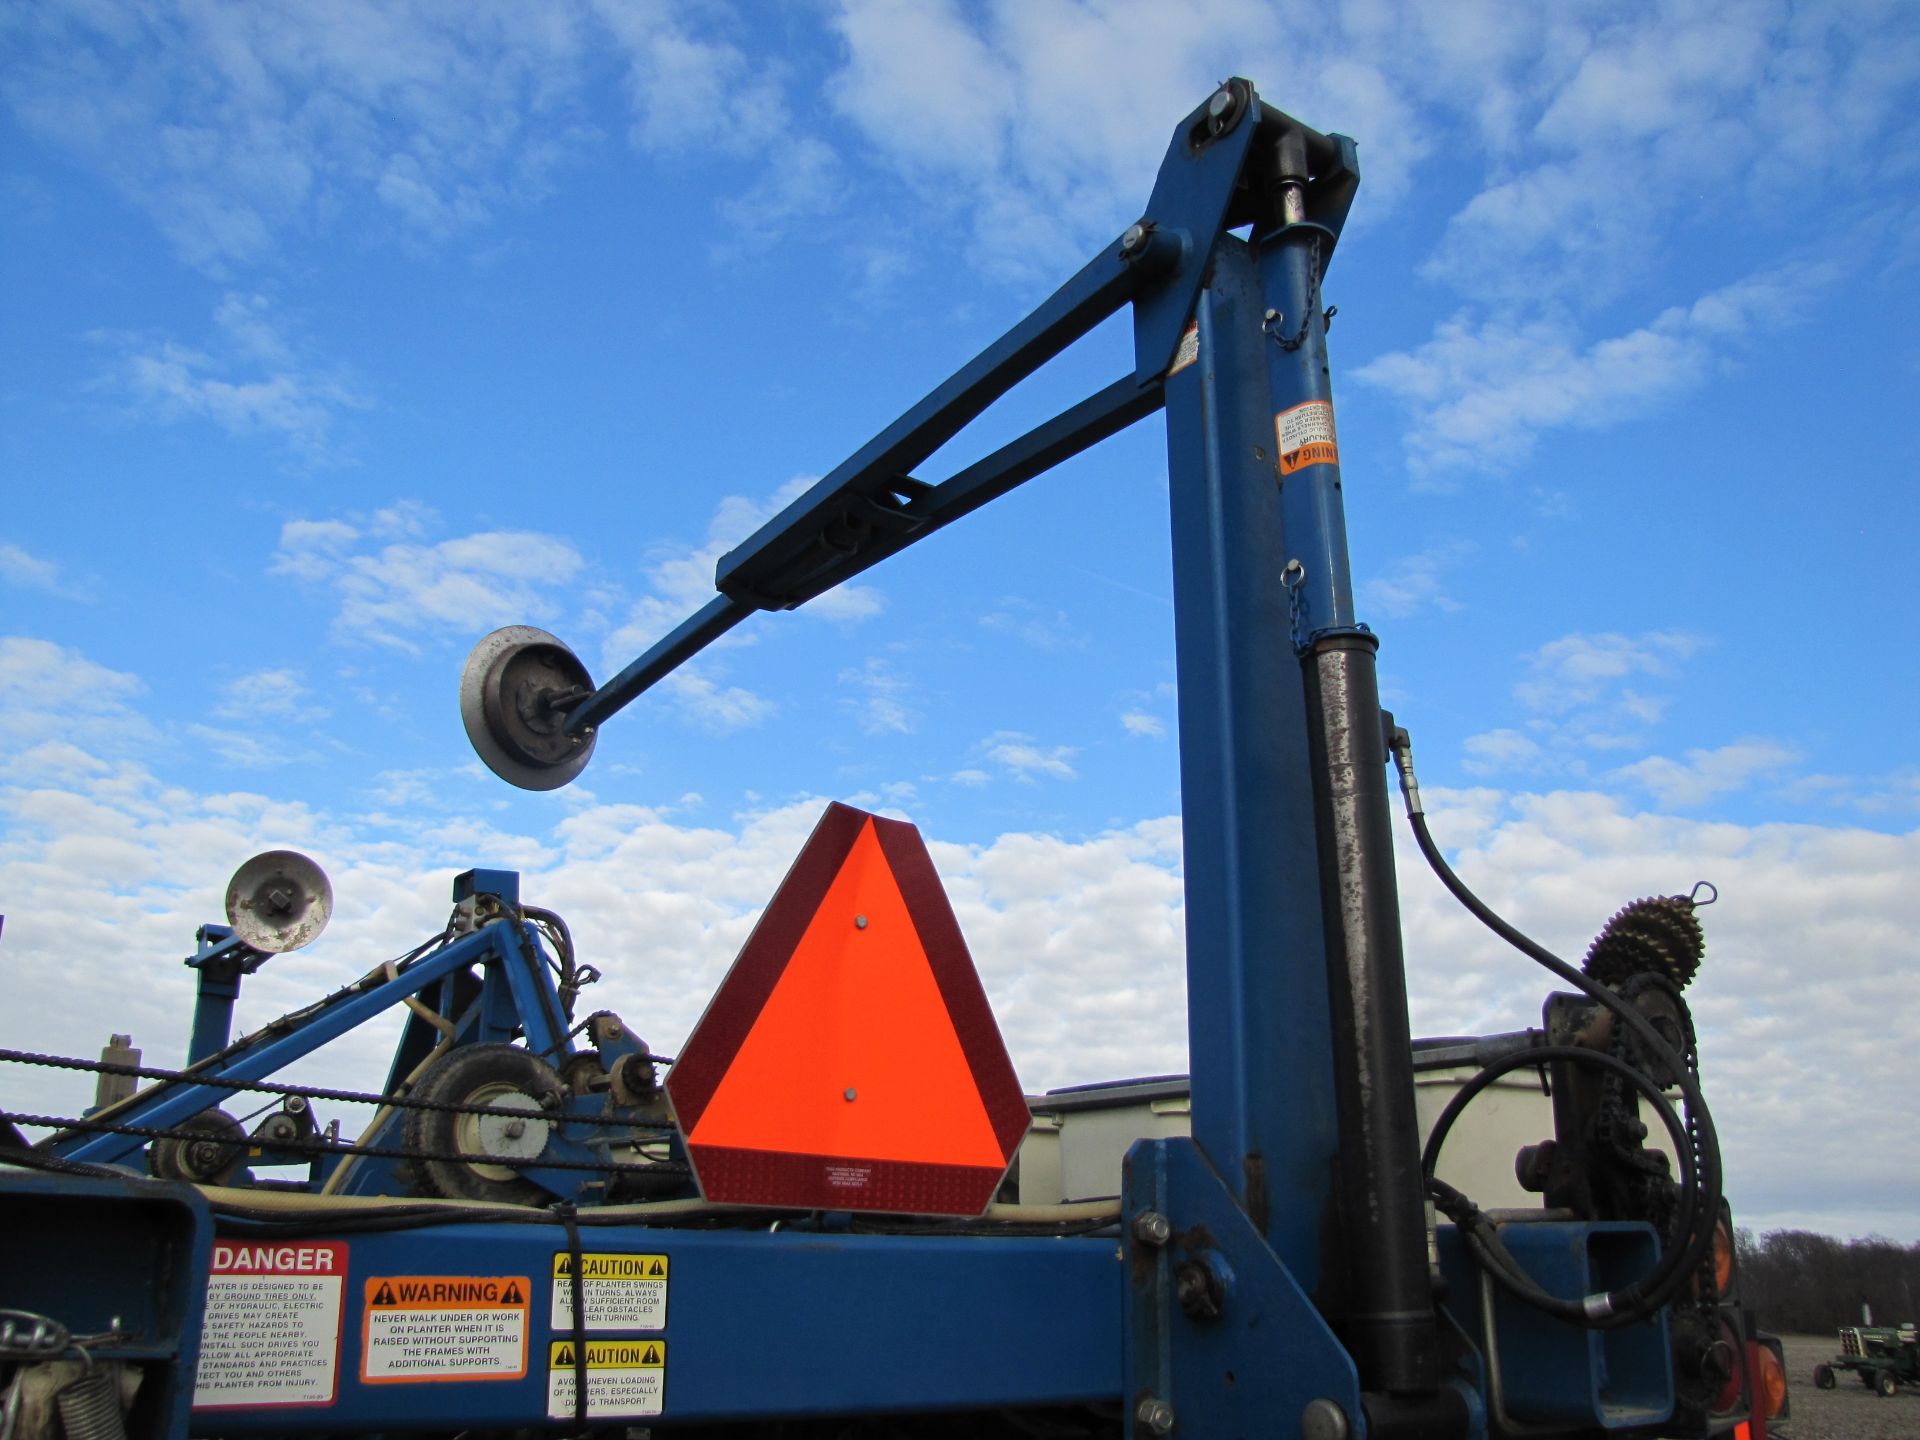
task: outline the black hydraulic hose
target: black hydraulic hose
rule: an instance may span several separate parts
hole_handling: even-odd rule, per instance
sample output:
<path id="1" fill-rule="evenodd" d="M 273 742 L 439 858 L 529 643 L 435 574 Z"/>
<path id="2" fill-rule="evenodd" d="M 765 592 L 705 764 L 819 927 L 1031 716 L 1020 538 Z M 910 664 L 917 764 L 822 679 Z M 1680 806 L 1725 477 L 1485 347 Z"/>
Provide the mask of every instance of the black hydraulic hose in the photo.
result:
<path id="1" fill-rule="evenodd" d="M 1710 1112 L 1689 1067 L 1638 1009 L 1519 931 L 1479 899 L 1453 871 L 1437 847 L 1426 824 L 1413 769 L 1410 738 L 1404 729 L 1395 729 L 1391 742 L 1409 817 L 1419 848 L 1438 878 L 1464 907 L 1497 935 L 1615 1015 L 1672 1074 L 1698 1130 L 1699 1164 L 1688 1164 L 1690 1144 L 1681 1143 L 1683 1188 L 1694 1203 L 1681 1209 L 1691 1231 L 1684 1246 L 1668 1248 L 1650 1273 L 1618 1290 L 1590 1296 L 1577 1304 L 1579 1322 L 1600 1329 L 1652 1314 L 1703 1261 L 1712 1244 L 1722 1196 L 1720 1150 Z M 1507 1256 L 1505 1266 L 1488 1268 L 1499 1279 L 1525 1282 L 1510 1286 L 1534 1304 L 1556 1314 L 1567 1304 L 1521 1276 Z M 1522 1061 L 1495 1063 L 1516 1069 Z"/>
<path id="2" fill-rule="evenodd" d="M 1496 1230 L 1469 1198 L 1435 1176 L 1439 1156 L 1454 1123 L 1474 1098 L 1500 1077 L 1516 1069 L 1530 1069 L 1556 1060 L 1608 1070 L 1628 1081 L 1652 1104 L 1674 1143 L 1680 1160 L 1683 1190 L 1697 1189 L 1696 1169 L 1686 1125 L 1653 1078 L 1613 1054 L 1573 1045 L 1541 1045 L 1501 1057 L 1481 1070 L 1458 1090 L 1437 1118 L 1423 1151 L 1422 1164 L 1427 1186 L 1440 1208 L 1458 1223 L 1470 1251 L 1498 1281 L 1535 1307 L 1588 1328 L 1613 1328 L 1637 1322 L 1644 1317 L 1628 1309 L 1595 1318 L 1582 1300 L 1564 1300 L 1545 1291 L 1521 1270 L 1498 1240 Z M 1680 1270 L 1663 1282 L 1659 1265 L 1634 1285 L 1648 1295 L 1643 1304 L 1657 1307 L 1690 1271 Z M 1682 1256 L 1675 1236 L 1667 1237 L 1662 1264 Z"/>

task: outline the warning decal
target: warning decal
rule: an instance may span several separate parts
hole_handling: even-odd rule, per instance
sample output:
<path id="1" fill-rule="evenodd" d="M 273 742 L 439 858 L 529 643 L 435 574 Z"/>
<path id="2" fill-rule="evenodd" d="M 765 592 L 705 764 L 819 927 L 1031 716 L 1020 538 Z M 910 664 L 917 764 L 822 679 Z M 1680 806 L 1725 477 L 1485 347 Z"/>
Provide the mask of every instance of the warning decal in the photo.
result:
<path id="1" fill-rule="evenodd" d="M 1199 350 L 1198 322 L 1190 322 L 1183 334 L 1176 351 L 1174 359 L 1166 373 L 1166 377 L 1170 378 L 1197 361 Z"/>
<path id="2" fill-rule="evenodd" d="M 365 1280 L 366 1304 L 361 1378 L 368 1383 L 518 1379 L 526 1374 L 530 1276 L 455 1277 L 375 1276 Z"/>
<path id="3" fill-rule="evenodd" d="M 1339 463 L 1333 408 L 1328 401 L 1309 401 L 1278 414 L 1275 421 L 1281 476 L 1288 476 L 1309 465 Z"/>
<path id="4" fill-rule="evenodd" d="M 663 1254 L 586 1253 L 580 1257 L 585 1331 L 657 1330 L 666 1328 L 669 1259 Z M 564 1250 L 553 1256 L 552 1324 L 555 1329 L 574 1329 L 572 1255 Z"/>
<path id="5" fill-rule="evenodd" d="M 222 1239 L 214 1243 L 193 1403 L 194 1409 L 328 1405 L 335 1401 L 344 1282 L 349 1248 L 344 1242 L 246 1244 Z"/>
<path id="6" fill-rule="evenodd" d="M 586 1341 L 587 1416 L 594 1419 L 660 1415 L 663 1409 L 666 1344 L 663 1340 Z M 549 1351 L 548 1414 L 550 1419 L 571 1419 L 575 1412 L 577 1351 L 574 1341 L 553 1341 Z"/>

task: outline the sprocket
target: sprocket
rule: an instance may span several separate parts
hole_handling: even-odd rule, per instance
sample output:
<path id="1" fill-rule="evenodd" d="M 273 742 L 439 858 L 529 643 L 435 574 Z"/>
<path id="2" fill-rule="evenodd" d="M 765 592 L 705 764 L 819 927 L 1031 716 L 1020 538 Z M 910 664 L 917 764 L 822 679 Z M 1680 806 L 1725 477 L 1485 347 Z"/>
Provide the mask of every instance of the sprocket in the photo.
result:
<path id="1" fill-rule="evenodd" d="M 1697 972 L 1704 952 L 1704 933 L 1695 912 L 1697 904 L 1687 895 L 1641 898 L 1624 907 L 1607 922 L 1587 953 L 1583 969 L 1593 979 L 1616 988 L 1639 974 L 1656 974 L 1683 989 Z"/>

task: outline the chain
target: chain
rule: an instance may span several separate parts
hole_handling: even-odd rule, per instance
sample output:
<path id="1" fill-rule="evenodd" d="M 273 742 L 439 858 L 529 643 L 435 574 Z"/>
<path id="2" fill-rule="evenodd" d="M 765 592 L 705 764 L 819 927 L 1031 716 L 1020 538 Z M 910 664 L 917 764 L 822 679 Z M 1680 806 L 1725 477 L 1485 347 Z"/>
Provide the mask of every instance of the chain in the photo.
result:
<path id="1" fill-rule="evenodd" d="M 1302 596 L 1306 575 L 1304 566 L 1297 558 L 1287 561 L 1282 573 L 1281 582 L 1287 598 L 1290 640 L 1297 652 L 1303 648 L 1301 621 L 1303 605 Z"/>
<path id="2" fill-rule="evenodd" d="M 374 1157 L 496 1165 L 509 1167 L 600 1172 L 662 1174 L 687 1174 L 688 1167 L 675 1161 L 641 1164 L 608 1161 L 604 1163 L 550 1159 L 522 1161 L 483 1152 L 413 1150 L 399 1147 L 333 1142 L 317 1137 L 275 1143 L 275 1148 L 313 1155 L 361 1155 Z M 243 1141 L 222 1141 L 203 1132 L 83 1118 L 65 1118 L 0 1110 L 0 1122 L 160 1139 L 242 1145 Z M 522 1119 L 529 1119 L 529 1111 L 503 1111 Z"/>
<path id="3" fill-rule="evenodd" d="M 1320 286 L 1320 236 L 1317 231 L 1312 237 L 1306 300 L 1298 331 L 1290 338 L 1275 332 L 1275 326 L 1283 322 L 1283 317 L 1276 311 L 1268 310 L 1262 329 L 1285 351 L 1290 353 L 1298 350 L 1306 341 L 1314 315 L 1322 298 Z M 1325 318 L 1330 319 L 1333 312 L 1329 311 Z"/>
<path id="4" fill-rule="evenodd" d="M 220 1076 L 204 1075 L 195 1072 L 116 1064 L 0 1048 L 0 1062 L 158 1080 L 169 1082 L 344 1103 L 526 1119 L 531 1112 L 507 1107 L 426 1100 L 410 1097 L 305 1087 L 266 1081 L 242 1081 Z M 606 1123 L 618 1123 L 638 1128 L 670 1128 L 643 1121 L 620 1121 L 607 1117 Z M 649 1064 L 671 1065 L 671 1057 L 647 1056 Z"/>

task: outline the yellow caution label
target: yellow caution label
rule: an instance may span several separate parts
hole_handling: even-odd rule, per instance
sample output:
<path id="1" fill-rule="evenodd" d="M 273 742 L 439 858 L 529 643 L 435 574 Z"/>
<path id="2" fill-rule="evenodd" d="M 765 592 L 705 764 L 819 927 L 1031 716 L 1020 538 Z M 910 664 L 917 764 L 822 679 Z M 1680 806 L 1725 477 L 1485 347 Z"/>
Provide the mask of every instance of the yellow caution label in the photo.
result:
<path id="1" fill-rule="evenodd" d="M 665 1369 L 666 1344 L 665 1340 L 610 1340 L 585 1342 L 586 1366 L 589 1370 L 604 1369 Z M 576 1364 L 577 1344 L 570 1340 L 559 1340 L 550 1343 L 550 1369 L 573 1368 Z"/>
<path id="2" fill-rule="evenodd" d="M 648 1254 L 585 1253 L 581 1255 L 580 1276 L 584 1280 L 635 1281 L 651 1280 L 663 1281 L 668 1278 L 669 1259 L 666 1255 Z M 571 1278 L 573 1271 L 573 1256 L 564 1250 L 553 1256 L 553 1279 Z"/>

